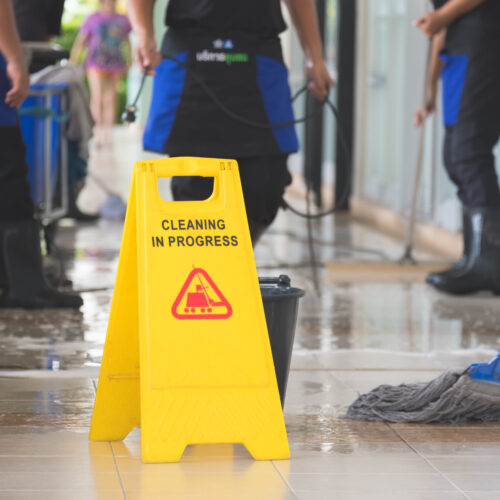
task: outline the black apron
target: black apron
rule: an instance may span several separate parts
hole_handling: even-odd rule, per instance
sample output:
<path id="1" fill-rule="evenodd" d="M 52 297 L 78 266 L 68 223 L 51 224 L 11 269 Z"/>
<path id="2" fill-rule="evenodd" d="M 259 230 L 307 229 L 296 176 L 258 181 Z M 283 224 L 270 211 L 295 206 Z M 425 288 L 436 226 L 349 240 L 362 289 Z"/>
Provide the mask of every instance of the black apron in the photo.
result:
<path id="1" fill-rule="evenodd" d="M 483 4 L 459 18 L 448 27 L 445 45 L 441 57 L 445 63 L 442 76 L 444 108 L 444 121 L 446 126 L 451 126 L 459 122 L 480 124 L 488 122 L 500 113 L 500 0 L 487 0 Z M 437 4 L 445 4 L 444 0 L 436 0 Z"/>
<path id="2" fill-rule="evenodd" d="M 482 208 L 496 208 L 500 206 L 500 195 L 494 157 L 492 151 L 500 135 L 500 0 L 487 0 L 482 4 L 459 18 L 448 27 L 445 46 L 441 56 L 445 63 L 442 76 L 445 126 L 444 163 L 449 176 L 457 187 L 457 194 L 463 205 L 469 209 Z M 441 4 L 446 2 L 439 0 Z"/>
<path id="3" fill-rule="evenodd" d="M 143 141 L 145 149 L 173 155 L 183 155 L 233 158 L 288 154 L 298 150 L 298 140 L 293 126 L 278 128 L 259 128 L 239 122 L 222 111 L 213 101 L 194 76 L 182 66 L 167 57 L 173 56 L 191 69 L 229 110 L 245 119 L 267 124 L 289 123 L 294 120 L 287 70 L 283 62 L 279 37 L 263 38 L 247 34 L 226 32 L 210 32 L 192 29 L 169 28 L 162 45 L 163 62 L 157 67 L 153 87 L 153 95 Z"/>

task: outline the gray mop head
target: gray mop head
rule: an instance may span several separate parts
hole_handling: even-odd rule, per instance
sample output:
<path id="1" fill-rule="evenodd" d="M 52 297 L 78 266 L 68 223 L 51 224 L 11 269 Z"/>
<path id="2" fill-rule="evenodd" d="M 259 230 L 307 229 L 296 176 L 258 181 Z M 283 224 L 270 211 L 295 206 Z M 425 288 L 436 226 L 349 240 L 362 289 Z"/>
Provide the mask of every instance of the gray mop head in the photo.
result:
<path id="1" fill-rule="evenodd" d="M 428 383 L 404 384 L 398 386 L 382 385 L 368 393 L 360 396 L 348 409 L 346 418 L 357 420 L 378 421 L 397 423 L 459 423 L 473 420 L 480 421 L 500 421 L 500 383 L 473 379 L 462 372 L 448 371 Z"/>

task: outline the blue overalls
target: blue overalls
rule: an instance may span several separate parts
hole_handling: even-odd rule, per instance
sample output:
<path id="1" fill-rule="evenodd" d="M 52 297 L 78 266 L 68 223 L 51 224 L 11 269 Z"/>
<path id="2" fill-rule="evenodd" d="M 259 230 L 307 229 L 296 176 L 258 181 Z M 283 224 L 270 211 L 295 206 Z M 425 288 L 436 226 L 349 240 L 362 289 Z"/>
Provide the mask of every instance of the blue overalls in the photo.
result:
<path id="1" fill-rule="evenodd" d="M 6 71 L 6 60 L 0 53 L 0 222 L 32 219 L 34 211 L 29 189 L 29 184 L 27 180 L 27 165 L 25 159 L 25 146 L 19 125 L 16 109 L 5 103 L 5 96 L 11 86 Z"/>
<path id="2" fill-rule="evenodd" d="M 450 178 L 458 188 L 458 196 L 465 208 L 500 208 L 500 193 L 496 171 L 493 150 L 500 136 L 500 0 L 487 0 L 482 4 L 448 26 L 445 48 L 441 56 L 444 62 L 442 77 L 443 91 L 444 122 L 446 129 L 444 149 L 444 163 Z"/>

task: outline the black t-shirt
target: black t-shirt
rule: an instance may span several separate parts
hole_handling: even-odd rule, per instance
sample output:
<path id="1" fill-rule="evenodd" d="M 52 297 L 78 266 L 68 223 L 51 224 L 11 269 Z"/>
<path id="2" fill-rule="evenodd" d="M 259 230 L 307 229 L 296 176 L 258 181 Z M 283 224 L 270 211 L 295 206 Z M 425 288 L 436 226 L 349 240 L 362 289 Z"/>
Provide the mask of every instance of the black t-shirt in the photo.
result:
<path id="1" fill-rule="evenodd" d="M 64 0 L 14 0 L 13 3 L 16 22 L 20 37 L 22 41 L 46 41 L 50 36 L 59 35 L 61 30 L 61 22 L 64 5 Z"/>
<path id="2" fill-rule="evenodd" d="M 446 50 L 450 53 L 460 53 L 472 55 L 486 55 L 486 52 L 492 51 L 499 54 L 500 38 L 500 0 L 486 0 L 485 2 L 458 18 L 448 26 L 446 41 Z M 434 8 L 438 8 L 449 2 L 449 0 L 433 0 Z"/>
<path id="3" fill-rule="evenodd" d="M 173 28 L 194 28 L 213 31 L 221 30 L 228 31 L 228 30 L 253 34 L 260 36 L 276 36 L 287 28 L 282 16 L 280 0 L 170 0 L 166 15 L 166 25 Z"/>

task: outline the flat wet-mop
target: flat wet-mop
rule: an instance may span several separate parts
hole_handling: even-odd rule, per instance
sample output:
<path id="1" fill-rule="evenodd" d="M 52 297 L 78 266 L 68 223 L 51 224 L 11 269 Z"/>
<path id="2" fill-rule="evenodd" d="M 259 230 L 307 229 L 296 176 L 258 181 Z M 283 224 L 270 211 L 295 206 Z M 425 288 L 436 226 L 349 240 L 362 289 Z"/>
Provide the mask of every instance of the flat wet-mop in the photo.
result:
<path id="1" fill-rule="evenodd" d="M 485 422 L 500 421 L 500 351 L 489 363 L 472 364 L 465 372 L 447 371 L 435 379 L 427 383 L 403 384 L 398 386 L 382 385 L 368 393 L 360 396 L 348 409 L 346 417 L 355 420 L 379 421 L 395 423 L 460 423 L 470 421 L 481 421 Z"/>

